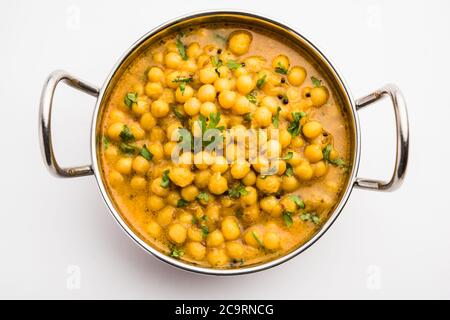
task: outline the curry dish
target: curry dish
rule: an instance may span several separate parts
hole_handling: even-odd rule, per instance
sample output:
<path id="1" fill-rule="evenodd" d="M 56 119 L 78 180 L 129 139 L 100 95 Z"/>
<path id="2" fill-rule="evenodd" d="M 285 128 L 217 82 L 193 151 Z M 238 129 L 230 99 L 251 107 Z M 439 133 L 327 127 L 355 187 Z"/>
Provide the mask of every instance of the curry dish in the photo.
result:
<path id="1" fill-rule="evenodd" d="M 340 199 L 346 184 L 351 163 L 351 142 L 347 116 L 331 84 L 315 65 L 296 48 L 260 30 L 230 25 L 183 30 L 151 45 L 136 58 L 121 76 L 106 102 L 101 121 L 98 149 L 102 176 L 115 206 L 131 228 L 153 247 L 170 256 L 199 266 L 217 268 L 237 268 L 266 262 L 286 254 L 308 241 L 326 221 Z M 209 140 L 200 133 L 200 151 L 193 147 L 198 134 L 195 128 L 213 129 L 222 135 Z M 252 157 L 249 132 L 259 132 L 256 139 L 263 151 Z"/>

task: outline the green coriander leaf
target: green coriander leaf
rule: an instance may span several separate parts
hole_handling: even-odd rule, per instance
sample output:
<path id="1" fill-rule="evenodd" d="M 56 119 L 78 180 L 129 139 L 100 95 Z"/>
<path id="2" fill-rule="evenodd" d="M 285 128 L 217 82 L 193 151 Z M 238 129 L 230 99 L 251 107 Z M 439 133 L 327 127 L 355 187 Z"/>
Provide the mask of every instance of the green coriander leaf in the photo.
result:
<path id="1" fill-rule="evenodd" d="M 168 188 L 170 182 L 169 175 L 168 177 L 170 170 L 167 169 L 163 171 L 162 180 L 160 184 L 160 186 L 164 188 Z"/>
<path id="2" fill-rule="evenodd" d="M 146 145 L 144 143 L 144 145 L 140 151 L 140 155 L 145 158 L 145 159 L 149 161 L 152 160 L 153 156 L 153 155 L 148 149 Z"/>
<path id="3" fill-rule="evenodd" d="M 331 160 L 330 159 L 330 163 L 332 163 L 332 164 L 341 168 L 346 166 L 345 161 L 341 158 L 337 158 L 339 159 Z"/>
<path id="4" fill-rule="evenodd" d="M 316 215 L 312 215 L 312 219 L 311 217 L 313 223 L 316 224 L 316 225 L 320 223 L 320 218 Z"/>
<path id="5" fill-rule="evenodd" d="M 177 208 L 182 208 L 187 206 L 188 205 L 188 201 L 187 201 L 183 199 L 179 199 L 177 202 Z"/>
<path id="6" fill-rule="evenodd" d="M 287 211 L 286 211 L 284 212 L 283 213 L 283 219 L 285 223 L 288 228 L 292 226 L 293 224 L 292 213 Z"/>
<path id="7" fill-rule="evenodd" d="M 250 113 L 246 113 L 243 117 L 246 122 L 251 122 L 252 120 L 252 114 Z"/>
<path id="8" fill-rule="evenodd" d="M 275 128 L 278 128 L 279 126 L 279 113 L 281 109 L 282 108 L 278 107 L 276 112 L 274 116 L 273 117 L 272 122 Z"/>
<path id="9" fill-rule="evenodd" d="M 312 84 L 313 82 L 314 87 L 320 87 L 322 85 L 322 81 L 313 76 L 311 78 Z"/>
<path id="10" fill-rule="evenodd" d="M 207 202 L 209 201 L 209 197 L 208 193 L 204 192 L 200 192 L 197 196 L 196 198 L 201 201 Z"/>
<path id="11" fill-rule="evenodd" d="M 286 170 L 284 174 L 285 175 L 289 177 L 293 176 L 293 168 L 291 164 L 287 163 L 286 166 Z"/>
<path id="12" fill-rule="evenodd" d="M 217 56 L 211 56 L 211 62 L 214 67 L 217 68 L 221 67 L 223 64 L 222 60 Z"/>
<path id="13" fill-rule="evenodd" d="M 207 226 L 203 226 L 203 225 L 199 228 L 201 229 L 203 238 L 206 238 L 209 233 L 209 230 Z"/>
<path id="14" fill-rule="evenodd" d="M 235 70 L 241 67 L 242 67 L 242 63 L 239 63 L 234 60 L 228 60 L 227 63 L 227 67 L 231 70 Z"/>
<path id="15" fill-rule="evenodd" d="M 176 42 L 176 46 L 180 55 L 181 56 L 183 60 L 188 60 L 188 57 L 186 53 L 186 47 L 181 40 L 180 37 L 177 37 Z"/>
<path id="16" fill-rule="evenodd" d="M 137 148 L 135 146 L 122 142 L 121 142 L 119 146 L 119 149 L 122 153 L 127 154 L 134 154 L 136 152 Z"/>
<path id="17" fill-rule="evenodd" d="M 289 160 L 293 158 L 294 153 L 291 151 L 289 151 L 285 157 L 279 158 L 282 160 Z"/>
<path id="18" fill-rule="evenodd" d="M 187 120 L 187 117 L 183 114 L 176 108 L 173 108 L 173 112 L 176 117 L 181 121 L 183 122 Z"/>
<path id="19" fill-rule="evenodd" d="M 137 102 L 137 93 L 131 92 L 130 92 L 125 95 L 124 100 L 125 105 L 131 110 L 132 104 Z"/>
<path id="20" fill-rule="evenodd" d="M 289 197 L 300 209 L 304 209 L 305 207 L 305 205 L 303 201 L 298 195 L 290 195 Z"/>
<path id="21" fill-rule="evenodd" d="M 279 62 L 276 68 L 275 67 L 275 72 L 281 74 L 286 75 L 288 72 L 288 70 Z"/>
<path id="22" fill-rule="evenodd" d="M 246 97 L 251 103 L 256 104 L 257 104 L 256 91 L 254 91 L 250 92 L 250 93 L 246 95 Z"/>
<path id="23" fill-rule="evenodd" d="M 292 112 L 293 120 L 287 130 L 290 134 L 294 137 L 300 134 L 301 130 L 301 126 L 300 121 L 306 114 L 303 112 Z"/>
<path id="24" fill-rule="evenodd" d="M 332 164 L 341 168 L 346 166 L 345 161 L 341 158 L 336 159 L 332 160 L 330 159 L 330 155 L 333 148 L 332 148 L 331 144 L 327 144 L 327 145 L 322 151 L 323 155 L 323 159 L 331 164 Z"/>
<path id="25" fill-rule="evenodd" d="M 244 185 L 240 183 L 236 184 L 232 187 L 232 188 L 228 190 L 228 195 L 232 198 L 237 199 L 248 194 L 248 191 L 246 190 Z"/>
<path id="26" fill-rule="evenodd" d="M 104 150 L 107 150 L 109 146 L 110 142 L 110 139 L 106 136 L 102 136 L 102 143 Z"/>
<path id="27" fill-rule="evenodd" d="M 122 141 L 126 143 L 135 141 L 135 138 L 129 127 L 126 125 L 124 125 L 121 132 L 120 131 L 119 137 L 120 137 Z"/>
<path id="28" fill-rule="evenodd" d="M 224 36 L 220 34 L 215 34 L 214 37 L 221 42 L 226 43 L 227 41 L 227 37 Z"/>
<path id="29" fill-rule="evenodd" d="M 300 215 L 300 219 L 303 221 L 310 221 L 311 219 L 311 214 L 309 213 L 303 213 Z"/>
<path id="30" fill-rule="evenodd" d="M 174 247 L 171 249 L 171 253 L 170 256 L 177 259 L 181 258 L 184 254 L 184 250 L 180 248 Z"/>
<path id="31" fill-rule="evenodd" d="M 252 231 L 252 235 L 253 237 L 260 247 L 263 247 L 263 243 L 262 241 L 254 231 Z"/>
<path id="32" fill-rule="evenodd" d="M 265 83 L 267 75 L 265 74 L 260 78 L 258 79 L 256 84 L 258 89 L 261 89 Z"/>
<path id="33" fill-rule="evenodd" d="M 240 206 L 236 211 L 236 217 L 240 218 L 241 217 L 243 216 L 243 210 Z"/>

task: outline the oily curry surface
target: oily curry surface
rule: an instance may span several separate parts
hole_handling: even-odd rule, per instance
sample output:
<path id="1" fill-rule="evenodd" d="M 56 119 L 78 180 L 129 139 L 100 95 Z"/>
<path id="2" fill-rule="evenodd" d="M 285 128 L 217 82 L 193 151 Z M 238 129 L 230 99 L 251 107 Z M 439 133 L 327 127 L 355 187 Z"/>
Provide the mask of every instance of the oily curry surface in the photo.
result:
<path id="1" fill-rule="evenodd" d="M 349 127 L 346 115 L 329 82 L 301 52 L 269 35 L 241 27 L 223 27 L 188 29 L 151 45 L 137 58 L 121 76 L 106 103 L 101 121 L 99 145 L 100 167 L 108 192 L 116 207 L 129 226 L 154 248 L 174 258 L 204 267 L 235 268 L 267 262 L 291 251 L 310 239 L 331 214 L 346 184 L 351 150 Z M 258 132 L 256 140 L 262 151 L 254 156 L 248 132 Z M 208 140 L 203 133 L 206 128 L 220 133 L 218 137 Z M 201 150 L 194 148 L 194 141 L 200 141 Z M 200 136 L 195 128 L 202 129 Z M 217 148 L 209 150 L 213 143 Z M 182 144 L 186 149 L 177 149 Z"/>

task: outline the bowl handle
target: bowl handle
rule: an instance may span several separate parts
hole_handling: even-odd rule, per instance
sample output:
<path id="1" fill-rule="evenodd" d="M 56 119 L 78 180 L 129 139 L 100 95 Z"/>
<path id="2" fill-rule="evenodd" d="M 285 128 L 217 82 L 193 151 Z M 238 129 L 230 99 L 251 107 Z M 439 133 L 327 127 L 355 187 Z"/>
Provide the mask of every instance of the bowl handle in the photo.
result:
<path id="1" fill-rule="evenodd" d="M 396 157 L 394 171 L 389 182 L 371 179 L 357 178 L 355 182 L 355 186 L 360 188 L 381 191 L 394 191 L 400 187 L 404 179 L 407 167 L 409 148 L 409 129 L 407 109 L 405 101 L 401 92 L 397 86 L 392 84 L 390 84 L 356 101 L 356 109 L 359 110 L 386 96 L 390 98 L 394 109 L 396 124 L 396 134 L 397 138 L 396 145 Z"/>
<path id="2" fill-rule="evenodd" d="M 68 168 L 64 168 L 59 165 L 55 157 L 52 144 L 51 125 L 51 117 L 54 94 L 56 88 L 60 81 L 61 81 L 70 86 L 97 98 L 99 94 L 99 89 L 96 87 L 84 81 L 80 80 L 66 72 L 61 70 L 57 70 L 50 74 L 46 81 L 41 94 L 39 114 L 39 129 L 40 143 L 42 155 L 45 163 L 52 174 L 58 177 L 76 177 L 90 175 L 94 173 L 91 165 Z"/>

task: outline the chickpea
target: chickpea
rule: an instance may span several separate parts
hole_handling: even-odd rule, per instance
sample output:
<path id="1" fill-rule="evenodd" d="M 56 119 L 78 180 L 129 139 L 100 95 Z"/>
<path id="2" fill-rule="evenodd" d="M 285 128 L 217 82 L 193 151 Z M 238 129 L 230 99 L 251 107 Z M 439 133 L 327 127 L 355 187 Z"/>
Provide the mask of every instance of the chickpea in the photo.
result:
<path id="1" fill-rule="evenodd" d="M 292 138 L 290 145 L 291 147 L 295 148 L 299 148 L 303 146 L 304 144 L 304 140 L 299 136 L 295 136 L 297 137 Z"/>
<path id="2" fill-rule="evenodd" d="M 278 140 L 269 140 L 267 143 L 267 154 L 270 159 L 276 158 L 280 157 L 282 147 L 281 146 Z"/>
<path id="3" fill-rule="evenodd" d="M 325 104 L 327 101 L 329 97 L 329 95 L 328 91 L 325 87 L 321 86 L 319 87 L 315 87 L 311 89 L 311 94 L 310 92 L 312 104 L 317 107 L 319 107 Z"/>
<path id="4" fill-rule="evenodd" d="M 165 82 L 166 86 L 170 88 L 175 90 L 179 87 L 179 83 L 178 79 L 183 78 L 187 75 L 178 71 L 172 71 L 174 72 L 166 73 L 165 80 Z"/>
<path id="5" fill-rule="evenodd" d="M 236 55 L 242 55 L 247 53 L 249 49 L 250 45 L 252 41 L 252 34 L 246 31 L 235 31 L 230 35 L 228 43 L 228 47 L 231 52 Z"/>
<path id="6" fill-rule="evenodd" d="M 211 266 L 218 267 L 226 265 L 228 262 L 228 257 L 226 254 L 225 250 L 221 249 L 214 249 L 210 251 L 209 251 L 206 258 L 208 262 L 209 262 Z"/>
<path id="7" fill-rule="evenodd" d="M 182 225 L 178 223 L 170 225 L 170 226 L 168 230 L 168 235 L 171 241 L 172 241 L 177 244 L 183 244 L 185 241 L 187 236 L 187 232 L 186 228 Z"/>
<path id="8" fill-rule="evenodd" d="M 145 94 L 150 97 L 150 98 L 155 99 L 159 98 L 163 92 L 163 88 L 160 82 L 148 82 L 145 87 Z"/>
<path id="9" fill-rule="evenodd" d="M 120 173 L 125 174 L 127 175 L 131 173 L 132 165 L 132 159 L 130 158 L 122 158 L 118 160 L 115 166 L 117 171 Z"/>
<path id="10" fill-rule="evenodd" d="M 197 168 L 201 170 L 205 170 L 206 169 L 211 165 L 213 164 L 215 159 L 214 158 L 209 152 L 205 151 L 201 151 L 194 155 L 194 163 Z"/>
<path id="11" fill-rule="evenodd" d="M 214 223 L 218 221 L 220 216 L 220 211 L 221 209 L 219 205 L 215 203 L 210 203 L 207 208 L 206 211 L 207 220 L 210 225 L 214 225 Z"/>
<path id="12" fill-rule="evenodd" d="M 254 118 L 257 124 L 261 127 L 265 127 L 269 126 L 272 122 L 272 114 L 270 110 L 266 107 L 258 107 L 254 115 Z"/>
<path id="13" fill-rule="evenodd" d="M 227 189 L 228 191 L 228 184 L 226 179 L 219 174 L 221 173 L 216 173 L 214 174 L 213 174 L 208 184 L 208 188 L 211 193 L 218 195 L 223 194 Z"/>
<path id="14" fill-rule="evenodd" d="M 270 176 L 262 177 L 261 175 L 257 177 L 256 184 L 257 188 L 263 192 L 268 194 L 275 193 L 279 190 L 281 183 L 281 178 L 277 176 L 272 175 Z"/>
<path id="15" fill-rule="evenodd" d="M 116 141 L 120 139 L 120 135 L 124 127 L 124 124 L 120 122 L 116 122 L 118 123 L 115 123 L 110 126 L 109 127 L 107 132 L 110 139 L 114 140 Z"/>
<path id="16" fill-rule="evenodd" d="M 197 98 L 202 102 L 206 102 L 208 101 L 212 102 L 215 100 L 216 96 L 216 91 L 213 85 L 209 84 L 203 84 L 198 90 L 197 94 Z"/>
<path id="17" fill-rule="evenodd" d="M 277 99 L 275 97 L 271 96 L 265 96 L 261 101 L 261 106 L 264 107 L 265 107 L 271 111 L 272 115 L 276 114 L 277 110 L 278 112 L 279 103 Z"/>
<path id="18" fill-rule="evenodd" d="M 193 185 L 188 185 L 190 186 L 184 187 L 181 191 L 181 195 L 183 199 L 190 202 L 195 200 L 197 196 L 199 193 L 199 191 L 197 187 Z"/>
<path id="19" fill-rule="evenodd" d="M 163 149 L 164 155 L 166 158 L 171 159 L 173 153 L 178 143 L 174 141 L 169 141 L 171 142 L 168 142 L 163 145 Z"/>
<path id="20" fill-rule="evenodd" d="M 245 251 L 243 246 L 241 243 L 234 241 L 232 242 L 227 242 L 226 245 L 226 251 L 228 255 L 229 256 L 234 259 L 241 259 L 244 255 Z"/>
<path id="21" fill-rule="evenodd" d="M 216 72 L 214 67 L 205 67 L 199 71 L 199 79 L 201 83 L 206 84 L 212 84 L 218 78 L 218 74 Z"/>
<path id="22" fill-rule="evenodd" d="M 251 110 L 250 103 L 248 99 L 244 96 L 238 96 L 235 101 L 234 105 L 231 107 L 233 112 L 234 113 L 238 115 L 243 115 L 250 112 Z"/>
<path id="23" fill-rule="evenodd" d="M 232 108 L 234 105 L 236 101 L 237 96 L 235 92 L 233 91 L 227 90 L 223 90 L 219 95 L 219 102 L 222 107 L 222 108 L 227 109 Z"/>
<path id="24" fill-rule="evenodd" d="M 181 167 L 190 168 L 193 162 L 193 154 L 190 152 L 183 152 L 178 158 L 176 163 Z"/>
<path id="25" fill-rule="evenodd" d="M 305 148 L 304 153 L 305 156 L 310 162 L 315 163 L 323 159 L 322 149 L 317 145 L 309 145 Z"/>
<path id="26" fill-rule="evenodd" d="M 158 177 L 159 178 L 154 179 L 151 184 L 150 187 L 151 191 L 155 194 L 162 197 L 166 197 L 168 195 L 169 191 L 167 188 L 164 188 L 161 186 L 162 178 Z"/>
<path id="27" fill-rule="evenodd" d="M 112 170 L 109 174 L 109 182 L 110 182 L 112 186 L 118 186 L 124 182 L 124 179 L 121 173 L 117 172 L 119 171 Z"/>
<path id="28" fill-rule="evenodd" d="M 140 140 L 144 138 L 145 136 L 145 132 L 138 123 L 134 123 L 130 124 L 130 129 L 132 133 L 136 140 Z"/>
<path id="29" fill-rule="evenodd" d="M 284 211 L 294 212 L 297 210 L 297 206 L 295 202 L 292 200 L 290 196 L 284 196 L 280 201 L 281 206 L 286 210 Z"/>
<path id="30" fill-rule="evenodd" d="M 223 78 L 219 78 L 215 80 L 214 85 L 216 92 L 221 92 L 225 90 L 230 90 L 232 86 L 232 82 L 230 80 Z"/>
<path id="31" fill-rule="evenodd" d="M 256 182 L 256 175 L 254 171 L 249 171 L 246 176 L 241 179 L 242 183 L 247 186 L 251 186 L 255 184 Z"/>
<path id="32" fill-rule="evenodd" d="M 154 117 L 159 118 L 165 117 L 169 112 L 169 106 L 167 102 L 160 100 L 156 100 L 152 102 L 151 107 L 151 112 Z"/>
<path id="33" fill-rule="evenodd" d="M 208 247 L 216 247 L 221 245 L 224 241 L 224 236 L 221 231 L 217 229 L 207 235 L 206 239 L 206 243 Z"/>
<path id="34" fill-rule="evenodd" d="M 304 81 L 306 77 L 306 72 L 305 68 L 297 66 L 294 66 L 288 73 L 287 78 L 290 84 L 294 86 L 300 86 Z"/>
<path id="35" fill-rule="evenodd" d="M 232 175 L 234 179 L 241 179 L 245 177 L 250 171 L 250 165 L 247 161 L 243 160 L 239 160 L 233 164 L 231 168 L 231 175 Z"/>
<path id="36" fill-rule="evenodd" d="M 156 124 L 156 120 L 150 112 L 147 112 L 143 114 L 140 119 L 140 124 L 143 129 L 148 131 L 152 129 Z"/>
<path id="37" fill-rule="evenodd" d="M 211 170 L 214 172 L 223 173 L 227 171 L 228 169 L 228 163 L 226 159 L 222 156 L 216 156 L 211 167 Z"/>
<path id="38" fill-rule="evenodd" d="M 236 83 L 236 86 L 238 90 L 241 94 L 245 95 L 249 93 L 254 89 L 255 85 L 255 84 L 251 76 L 246 74 L 239 76 Z"/>
<path id="39" fill-rule="evenodd" d="M 215 103 L 207 101 L 207 102 L 202 103 L 201 107 L 200 108 L 200 112 L 203 116 L 208 117 L 211 115 L 209 114 L 216 114 L 217 112 L 217 107 Z"/>
<path id="40" fill-rule="evenodd" d="M 151 129 L 150 134 L 150 140 L 153 142 L 160 142 L 164 140 L 165 136 L 165 134 L 161 127 L 156 126 L 155 127 Z"/>
<path id="41" fill-rule="evenodd" d="M 309 180 L 312 178 L 313 174 L 313 170 L 310 164 L 306 162 L 305 162 L 294 168 L 294 172 L 297 177 L 302 180 Z"/>
<path id="42" fill-rule="evenodd" d="M 192 241 L 199 242 L 203 241 L 203 234 L 201 229 L 195 226 L 192 226 L 188 229 L 187 234 L 188 238 Z"/>
<path id="43" fill-rule="evenodd" d="M 119 110 L 113 110 L 110 115 L 109 118 L 113 123 L 118 122 L 125 122 L 126 118 L 126 117 L 125 113 Z"/>
<path id="44" fill-rule="evenodd" d="M 314 177 L 321 177 L 325 175 L 327 171 L 327 166 L 324 161 L 318 161 L 314 166 Z"/>
<path id="45" fill-rule="evenodd" d="M 165 204 L 164 199 L 156 195 L 150 195 L 148 199 L 147 200 L 147 205 L 150 211 L 158 211 L 164 208 Z"/>
<path id="46" fill-rule="evenodd" d="M 182 63 L 182 59 L 179 53 L 175 52 L 168 52 L 165 57 L 164 60 L 165 65 L 170 69 L 178 69 Z"/>
<path id="47" fill-rule="evenodd" d="M 280 246 L 280 239 L 278 235 L 274 232 L 267 232 L 264 234 L 263 241 L 264 247 L 268 249 L 269 250 L 277 250 Z"/>
<path id="48" fill-rule="evenodd" d="M 156 52 L 152 53 L 152 58 L 155 63 L 162 64 L 164 59 L 164 55 L 163 52 Z"/>
<path id="49" fill-rule="evenodd" d="M 170 170 L 169 175 L 170 180 L 177 185 L 181 187 L 185 187 L 190 184 L 191 184 L 194 179 L 194 175 L 189 169 L 181 167 L 175 167 Z"/>
<path id="50" fill-rule="evenodd" d="M 170 224 L 173 220 L 174 214 L 176 209 L 170 206 L 166 206 L 158 212 L 157 218 L 157 222 L 163 227 L 164 227 Z"/>
<path id="51" fill-rule="evenodd" d="M 279 200 L 274 196 L 267 196 L 260 201 L 260 206 L 263 211 L 272 215 L 273 216 L 277 216 L 281 215 L 282 208 L 280 204 L 279 205 Z"/>
<path id="52" fill-rule="evenodd" d="M 208 170 L 199 170 L 201 171 L 197 171 L 195 174 L 194 182 L 197 187 L 202 189 L 207 187 L 210 179 L 211 177 L 211 172 Z"/>
<path id="53" fill-rule="evenodd" d="M 164 157 L 164 152 L 163 145 L 159 142 L 153 142 L 148 145 L 148 149 L 151 153 L 153 156 L 152 160 L 154 161 L 158 161 L 163 159 Z"/>
<path id="54" fill-rule="evenodd" d="M 147 160 L 143 157 L 139 155 L 140 156 L 138 156 L 132 160 L 132 167 L 135 172 L 139 174 L 144 175 L 146 174 L 150 167 L 149 161 Z"/>
<path id="55" fill-rule="evenodd" d="M 287 160 L 288 163 L 294 167 L 302 163 L 304 160 L 300 154 L 298 152 L 294 152 L 290 151 L 293 155 L 291 159 Z"/>
<path id="56" fill-rule="evenodd" d="M 319 136 L 322 132 L 322 125 L 317 121 L 309 121 L 302 127 L 302 131 L 306 138 L 313 139 Z"/>
<path id="57" fill-rule="evenodd" d="M 190 116 L 194 116 L 198 114 L 200 110 L 200 108 L 202 104 L 197 98 L 193 97 L 192 97 L 185 102 L 183 107 L 186 114 L 187 114 Z"/>
<path id="58" fill-rule="evenodd" d="M 106 157 L 109 161 L 113 162 L 119 157 L 119 153 L 118 148 L 113 145 L 109 145 L 106 149 L 105 151 L 105 155 Z"/>
<path id="59" fill-rule="evenodd" d="M 247 206 L 256 204 L 257 202 L 258 196 L 257 192 L 255 188 L 250 186 L 246 186 L 248 187 L 245 187 L 246 193 L 245 195 L 241 195 L 240 199 L 241 203 Z"/>
<path id="60" fill-rule="evenodd" d="M 232 216 L 229 216 L 224 218 L 221 225 L 221 229 L 223 236 L 226 240 L 235 240 L 239 238 L 240 234 L 240 230 L 238 222 L 236 218 Z"/>
<path id="61" fill-rule="evenodd" d="M 181 198 L 181 197 L 177 191 L 170 191 L 165 198 L 165 201 L 170 205 L 174 207 L 176 207 L 178 203 L 178 202 Z"/>
<path id="62" fill-rule="evenodd" d="M 249 229 L 248 229 L 244 236 L 244 241 L 249 245 L 256 248 L 260 247 L 260 242 L 261 244 L 263 240 L 263 236 L 262 232 L 255 228 L 251 228 Z"/>
<path id="63" fill-rule="evenodd" d="M 282 189 L 285 191 L 290 192 L 295 190 L 299 187 L 299 183 L 297 179 L 293 176 L 283 176 L 282 179 Z"/>
<path id="64" fill-rule="evenodd" d="M 193 97 L 194 93 L 194 91 L 192 87 L 188 85 L 185 85 L 183 92 L 180 88 L 180 87 L 177 88 L 175 94 L 175 98 L 177 102 L 182 103 L 186 102 L 189 99 Z"/>
<path id="65" fill-rule="evenodd" d="M 248 223 L 254 223 L 259 219 L 260 215 L 260 209 L 258 205 L 256 204 L 252 204 L 254 205 L 247 206 L 243 208 L 243 219 Z"/>
<path id="66" fill-rule="evenodd" d="M 193 258 L 193 259 L 198 261 L 203 260 L 206 254 L 206 248 L 201 243 L 197 242 L 188 242 L 185 247 L 187 254 Z"/>
<path id="67" fill-rule="evenodd" d="M 162 230 L 161 226 L 155 221 L 150 221 L 148 224 L 146 229 L 149 235 L 154 238 L 158 238 L 161 236 Z"/>
<path id="68" fill-rule="evenodd" d="M 147 77 L 149 81 L 154 82 L 163 82 L 164 80 L 164 72 L 158 67 L 151 67 L 147 73 Z"/>
<path id="69" fill-rule="evenodd" d="M 192 42 L 187 48 L 186 53 L 189 58 L 196 58 L 201 55 L 202 51 L 200 46 L 198 42 Z"/>
<path id="70" fill-rule="evenodd" d="M 285 55 L 279 55 L 275 57 L 272 62 L 272 66 L 274 69 L 278 68 L 289 69 L 290 64 L 289 62 L 289 58 Z"/>

